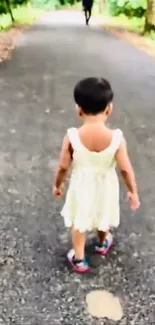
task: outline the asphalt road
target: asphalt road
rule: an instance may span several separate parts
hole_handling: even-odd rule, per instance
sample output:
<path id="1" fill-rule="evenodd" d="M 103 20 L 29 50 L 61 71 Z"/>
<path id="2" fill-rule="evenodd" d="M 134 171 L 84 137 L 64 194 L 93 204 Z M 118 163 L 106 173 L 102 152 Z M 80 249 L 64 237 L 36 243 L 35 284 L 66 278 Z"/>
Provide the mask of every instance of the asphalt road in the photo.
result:
<path id="1" fill-rule="evenodd" d="M 49 13 L 20 39 L 11 61 L 0 64 L 0 227 L 0 324 L 31 325 L 106 325 L 113 325 L 113 322 L 93 319 L 88 315 L 85 305 L 85 295 L 93 289 L 104 289 L 112 292 L 120 298 L 124 311 L 124 318 L 116 325 L 155 325 L 155 167 L 155 63 L 153 59 L 131 45 L 108 34 L 94 25 L 88 28 L 84 25 L 84 18 L 80 13 L 62 12 L 60 13 Z M 80 276 L 71 272 L 66 263 L 66 254 L 70 246 L 70 237 L 64 228 L 63 221 L 59 215 L 61 203 L 54 201 L 51 195 L 51 185 L 61 143 L 67 128 L 79 124 L 75 114 L 72 93 L 74 85 L 79 79 L 88 76 L 102 76 L 111 80 L 115 93 L 115 106 L 111 124 L 122 128 L 126 137 L 132 161 L 135 167 L 142 203 L 140 211 L 135 215 L 130 212 L 123 190 L 121 194 L 121 226 L 115 233 L 115 246 L 106 259 L 89 255 L 92 270 L 88 275 Z"/>

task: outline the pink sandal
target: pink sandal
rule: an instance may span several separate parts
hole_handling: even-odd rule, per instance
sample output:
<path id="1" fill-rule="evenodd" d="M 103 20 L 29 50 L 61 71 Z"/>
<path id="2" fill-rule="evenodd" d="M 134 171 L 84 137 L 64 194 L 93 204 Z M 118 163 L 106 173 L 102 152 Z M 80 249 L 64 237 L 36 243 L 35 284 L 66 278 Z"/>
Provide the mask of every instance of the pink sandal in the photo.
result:
<path id="1" fill-rule="evenodd" d="M 99 245 L 98 243 L 94 245 L 94 253 L 105 256 L 109 251 L 113 244 L 113 238 L 111 234 L 108 234 L 107 238 L 106 238 L 104 243 L 102 244 L 104 245 Z"/>
<path id="2" fill-rule="evenodd" d="M 84 273 L 88 272 L 90 268 L 86 259 L 85 258 L 83 259 L 77 260 L 79 259 L 75 259 L 75 252 L 72 248 L 67 255 L 67 258 L 69 263 L 75 272 L 80 273 Z"/>

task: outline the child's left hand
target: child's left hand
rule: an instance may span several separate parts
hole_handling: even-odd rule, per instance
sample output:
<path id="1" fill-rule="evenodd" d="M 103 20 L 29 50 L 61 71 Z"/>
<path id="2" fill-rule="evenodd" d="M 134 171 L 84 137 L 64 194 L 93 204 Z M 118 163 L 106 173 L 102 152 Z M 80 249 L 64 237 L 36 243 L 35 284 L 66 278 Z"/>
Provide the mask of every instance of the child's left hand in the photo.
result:
<path id="1" fill-rule="evenodd" d="M 130 204 L 131 210 L 135 211 L 139 209 L 140 205 L 140 202 L 139 197 L 137 193 L 134 193 L 128 192 L 128 199 L 130 202 Z"/>
<path id="2" fill-rule="evenodd" d="M 63 196 L 63 192 L 62 188 L 58 188 L 54 186 L 53 189 L 53 196 L 58 197 L 56 198 L 61 198 Z"/>

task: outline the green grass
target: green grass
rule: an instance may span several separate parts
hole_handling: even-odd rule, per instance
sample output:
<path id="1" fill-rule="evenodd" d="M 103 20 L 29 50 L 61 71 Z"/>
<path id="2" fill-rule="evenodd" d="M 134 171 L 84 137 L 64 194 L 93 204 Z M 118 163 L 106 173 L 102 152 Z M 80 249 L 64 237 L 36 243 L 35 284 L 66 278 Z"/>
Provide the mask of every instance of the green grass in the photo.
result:
<path id="1" fill-rule="evenodd" d="M 15 19 L 15 23 L 18 24 L 31 24 L 38 18 L 42 15 L 44 11 L 39 9 L 34 9 L 30 6 L 25 6 L 27 7 L 19 7 L 13 10 L 13 15 Z M 3 30 L 7 30 L 8 29 L 12 26 L 12 22 L 9 14 L 5 14 L 7 15 L 1 15 L 0 18 L 0 26 Z"/>
<path id="2" fill-rule="evenodd" d="M 133 17 L 135 18 L 129 18 L 124 15 L 121 15 L 117 17 L 113 17 L 102 14 L 99 14 L 94 12 L 94 16 L 98 18 L 99 18 L 100 21 L 103 21 L 103 26 L 104 24 L 104 23 L 108 26 L 125 29 L 129 31 L 134 32 L 138 34 L 142 34 L 144 30 L 144 28 L 145 18 L 139 18 Z M 152 31 L 152 32 L 147 35 L 143 36 L 146 38 L 151 41 L 151 42 L 155 40 L 155 32 Z"/>
<path id="3" fill-rule="evenodd" d="M 136 31 L 134 32 L 141 33 L 143 31 L 144 25 L 144 18 L 135 18 L 137 17 L 131 18 L 129 20 L 129 18 L 123 15 L 121 15 L 117 17 L 105 16 L 103 14 L 99 14 L 96 16 L 100 19 L 103 19 L 103 24 L 104 22 L 108 25 L 115 27 L 120 27 L 125 28 L 131 31 Z"/>

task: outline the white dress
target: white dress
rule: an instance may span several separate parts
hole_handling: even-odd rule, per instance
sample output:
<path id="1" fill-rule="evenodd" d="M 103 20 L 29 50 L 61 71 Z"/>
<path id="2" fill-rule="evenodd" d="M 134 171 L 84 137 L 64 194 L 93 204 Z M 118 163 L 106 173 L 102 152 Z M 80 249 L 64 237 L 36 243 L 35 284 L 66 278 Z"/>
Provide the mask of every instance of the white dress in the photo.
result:
<path id="1" fill-rule="evenodd" d="M 115 169 L 116 165 L 115 154 L 118 149 L 123 138 L 123 134 L 121 130 L 118 129 L 114 130 L 111 143 L 104 151 L 98 152 L 94 152 L 90 151 L 81 143 L 77 128 L 72 128 L 68 130 L 68 134 L 73 150 L 73 155 L 72 172 L 69 186 L 64 206 L 60 214 L 64 217 L 66 227 L 73 227 L 81 232 L 89 231 L 96 229 L 103 231 L 106 231 L 112 227 L 117 227 L 120 221 L 119 210 L 119 184 L 117 175 Z"/>

